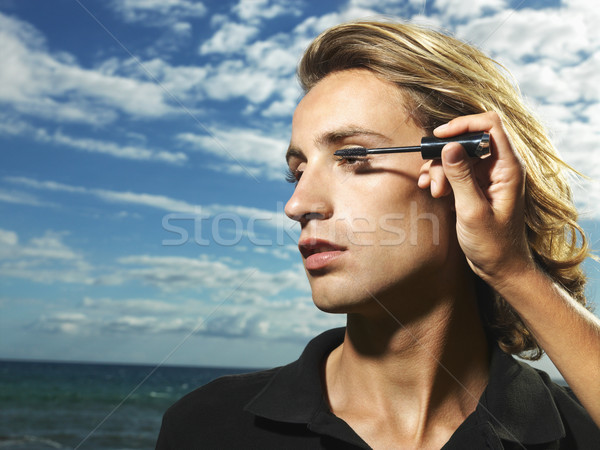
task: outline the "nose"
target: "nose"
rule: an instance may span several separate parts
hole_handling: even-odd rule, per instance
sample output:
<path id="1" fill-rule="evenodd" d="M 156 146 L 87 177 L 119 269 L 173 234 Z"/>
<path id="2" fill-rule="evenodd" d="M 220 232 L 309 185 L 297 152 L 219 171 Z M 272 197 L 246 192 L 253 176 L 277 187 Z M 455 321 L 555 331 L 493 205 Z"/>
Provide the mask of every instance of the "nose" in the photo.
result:
<path id="1" fill-rule="evenodd" d="M 287 203 L 284 210 L 287 216 L 293 220 L 300 222 L 303 227 L 309 220 L 323 220 L 333 216 L 333 210 L 329 178 L 323 171 L 316 168 L 309 168 L 308 164 L 297 184 L 293 194 Z"/>

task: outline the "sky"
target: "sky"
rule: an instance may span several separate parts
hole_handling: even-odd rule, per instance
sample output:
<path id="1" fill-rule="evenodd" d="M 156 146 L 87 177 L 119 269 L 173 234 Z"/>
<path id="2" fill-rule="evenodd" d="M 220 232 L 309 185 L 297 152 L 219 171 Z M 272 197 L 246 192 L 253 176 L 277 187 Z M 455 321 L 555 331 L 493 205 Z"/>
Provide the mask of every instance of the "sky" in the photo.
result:
<path id="1" fill-rule="evenodd" d="M 293 361 L 310 338 L 327 329 L 344 324 L 344 317 L 322 313 L 314 307 L 297 248 L 298 227 L 282 213 L 293 186 L 284 182 L 284 154 L 289 142 L 291 117 L 301 94 L 295 75 L 296 64 L 311 39 L 328 27 L 352 19 L 389 16 L 442 28 L 491 54 L 515 76 L 525 98 L 546 125 L 563 158 L 590 179 L 575 180 L 575 197 L 584 227 L 596 252 L 600 249 L 600 32 L 600 10 L 587 0 L 559 1 L 458 0 L 304 1 L 258 0 L 113 0 L 0 0 L 0 331 L 0 358 L 252 367 L 267 367 Z M 590 261 L 585 266 L 590 279 L 587 295 L 596 302 L 600 286 L 600 266 Z"/>

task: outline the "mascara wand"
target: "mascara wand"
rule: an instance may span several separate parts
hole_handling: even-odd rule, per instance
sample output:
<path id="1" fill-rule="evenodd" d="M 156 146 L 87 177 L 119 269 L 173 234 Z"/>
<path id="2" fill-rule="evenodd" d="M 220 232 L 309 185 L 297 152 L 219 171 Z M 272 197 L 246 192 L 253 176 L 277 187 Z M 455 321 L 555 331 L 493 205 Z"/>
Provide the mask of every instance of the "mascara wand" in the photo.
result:
<path id="1" fill-rule="evenodd" d="M 489 133 L 485 132 L 475 132 L 473 133 L 468 133 L 448 138 L 423 137 L 420 146 L 394 147 L 384 148 L 374 148 L 368 149 L 359 147 L 339 150 L 334 152 L 334 156 L 345 157 L 359 157 L 371 154 L 420 152 L 423 159 L 440 159 L 442 148 L 448 143 L 453 142 L 457 142 L 462 145 L 470 157 L 477 157 L 481 158 L 490 153 L 489 137 Z"/>

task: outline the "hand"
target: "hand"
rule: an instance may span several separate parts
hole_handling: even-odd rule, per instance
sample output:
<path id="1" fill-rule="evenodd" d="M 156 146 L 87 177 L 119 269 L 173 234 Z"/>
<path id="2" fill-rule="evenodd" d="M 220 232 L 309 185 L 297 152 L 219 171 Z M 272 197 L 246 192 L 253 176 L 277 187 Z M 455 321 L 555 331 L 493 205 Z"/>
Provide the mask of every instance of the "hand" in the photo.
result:
<path id="1" fill-rule="evenodd" d="M 524 202 L 525 168 L 514 150 L 498 114 L 493 111 L 481 114 L 459 117 L 435 129 L 434 134 L 439 138 L 450 137 L 467 132 L 486 131 L 490 133 L 491 155 L 483 159 L 469 158 L 461 145 L 456 143 L 447 144 L 442 151 L 442 159 L 425 163 L 422 167 L 418 184 L 422 188 L 430 188 L 432 196 L 436 198 L 453 194 L 457 220 L 456 229 L 458 241 L 473 271 L 493 287 L 510 281 L 511 275 L 534 265 L 528 245 L 524 217 Z"/>

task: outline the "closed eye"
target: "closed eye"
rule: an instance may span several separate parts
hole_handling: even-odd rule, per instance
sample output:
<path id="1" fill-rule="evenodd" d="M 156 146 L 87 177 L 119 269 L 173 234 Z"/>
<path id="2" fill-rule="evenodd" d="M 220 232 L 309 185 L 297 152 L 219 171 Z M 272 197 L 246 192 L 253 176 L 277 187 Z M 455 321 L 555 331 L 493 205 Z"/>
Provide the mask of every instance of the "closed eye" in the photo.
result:
<path id="1" fill-rule="evenodd" d="M 300 179 L 302 175 L 302 172 L 297 170 L 293 171 L 289 168 L 286 170 L 285 177 L 285 181 L 289 183 L 296 184 L 297 184 Z"/>
<path id="2" fill-rule="evenodd" d="M 342 150 L 349 150 L 350 155 L 346 156 L 335 156 L 336 160 L 340 163 L 341 166 L 345 166 L 346 169 L 351 170 L 356 170 L 366 168 L 370 165 L 370 158 L 365 155 L 355 154 L 358 152 L 365 151 L 364 147 L 355 147 Z M 353 156 L 352 151 L 356 152 Z"/>

